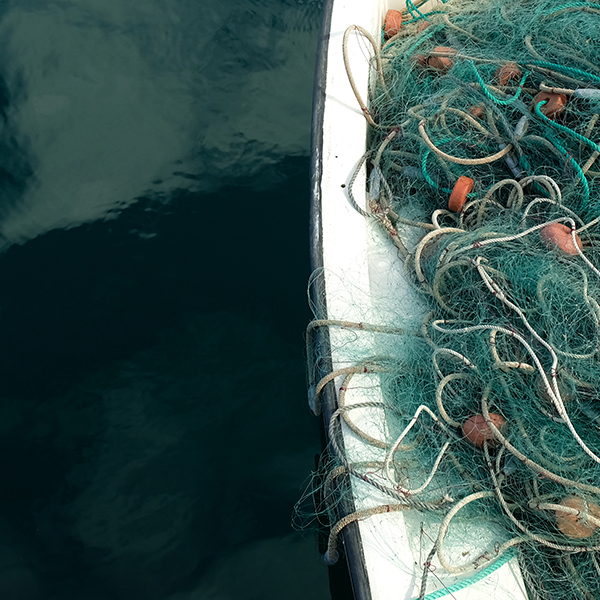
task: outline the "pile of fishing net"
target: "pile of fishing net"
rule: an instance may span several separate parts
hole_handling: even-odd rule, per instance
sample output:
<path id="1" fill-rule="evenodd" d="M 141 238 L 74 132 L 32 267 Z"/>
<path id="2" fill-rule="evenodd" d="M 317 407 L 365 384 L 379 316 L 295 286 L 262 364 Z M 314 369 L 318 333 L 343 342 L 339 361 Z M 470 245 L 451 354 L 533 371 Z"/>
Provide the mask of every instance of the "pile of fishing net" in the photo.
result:
<path id="1" fill-rule="evenodd" d="M 426 14 L 412 3 L 400 28 L 379 45 L 358 25 L 346 33 L 370 41 L 374 51 L 369 100 L 358 97 L 370 124 L 368 150 L 358 166 L 368 172 L 367 204 L 349 190 L 350 199 L 365 216 L 380 225 L 396 248 L 416 292 L 424 298 L 427 308 L 419 329 L 403 334 L 391 326 L 336 322 L 315 322 L 350 330 L 354 337 L 380 338 L 381 353 L 357 349 L 353 365 L 327 376 L 316 389 L 317 393 L 336 376 L 343 376 L 339 407 L 331 419 L 329 474 L 322 486 L 330 511 L 348 488 L 341 474 L 368 482 L 398 508 L 439 514 L 440 525 L 432 551 L 449 573 L 468 573 L 509 553 L 518 555 L 530 597 L 543 599 L 600 598 L 600 162 L 600 4 L 585 2 L 473 0 L 449 2 Z M 467 554 L 462 564 L 451 563 L 443 550 L 448 531 L 478 517 L 497 525 L 505 532 L 482 558 Z M 376 376 L 383 400 L 352 407 L 344 403 L 345 391 L 366 377 Z M 365 449 L 366 461 L 352 461 L 341 446 L 342 425 L 351 428 Z M 354 416 L 367 409 L 385 414 L 385 425 L 376 436 L 357 425 Z"/>

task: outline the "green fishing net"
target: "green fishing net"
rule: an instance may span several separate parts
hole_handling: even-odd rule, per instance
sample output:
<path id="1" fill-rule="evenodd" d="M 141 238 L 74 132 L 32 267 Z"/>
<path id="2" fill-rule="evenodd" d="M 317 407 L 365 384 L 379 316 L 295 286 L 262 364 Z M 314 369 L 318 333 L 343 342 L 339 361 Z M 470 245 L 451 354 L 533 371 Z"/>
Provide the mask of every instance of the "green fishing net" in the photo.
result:
<path id="1" fill-rule="evenodd" d="M 369 123 L 368 151 L 359 166 L 367 169 L 368 193 L 366 204 L 349 189 L 351 199 L 397 248 L 399 259 L 425 316 L 416 328 L 403 322 L 403 315 L 393 316 L 394 297 L 382 298 L 391 321 L 377 325 L 324 321 L 315 324 L 349 331 L 343 344 L 348 367 L 324 379 L 342 378 L 341 401 L 330 425 L 331 455 L 320 488 L 323 512 L 331 511 L 350 488 L 334 481 L 342 474 L 368 483 L 404 510 L 435 514 L 439 524 L 433 550 L 448 572 L 467 575 L 509 553 L 517 554 L 530 597 L 549 599 L 600 598 L 600 236 L 600 3 L 530 0 L 449 1 L 429 13 L 411 3 L 399 33 L 375 46 L 366 112 Z M 448 530 L 479 517 L 504 531 L 483 557 L 466 554 L 459 565 L 443 554 Z M 378 411 L 386 417 L 378 436 L 356 424 L 360 410 Z M 342 425 L 352 430 L 364 449 L 364 461 L 351 458 L 342 445 Z M 343 402 L 352 386 L 363 386 L 363 405 L 351 409 Z M 364 40 L 369 35 L 357 26 L 348 31 Z M 311 380 L 313 394 L 319 395 L 325 385 Z M 380 389 L 377 399 L 364 390 Z"/>

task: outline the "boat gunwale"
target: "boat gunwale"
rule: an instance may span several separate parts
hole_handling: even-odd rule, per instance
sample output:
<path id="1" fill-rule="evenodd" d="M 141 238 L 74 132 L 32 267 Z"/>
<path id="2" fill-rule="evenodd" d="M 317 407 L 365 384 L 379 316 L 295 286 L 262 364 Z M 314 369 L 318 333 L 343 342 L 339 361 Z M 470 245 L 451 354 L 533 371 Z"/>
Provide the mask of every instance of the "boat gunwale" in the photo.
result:
<path id="1" fill-rule="evenodd" d="M 313 90 L 310 175 L 311 200 L 310 229 L 310 255 L 311 269 L 312 273 L 324 269 L 322 214 L 322 194 L 321 183 L 323 175 L 323 132 L 326 97 L 328 56 L 334 0 L 326 0 L 323 7 L 323 22 L 318 44 Z M 346 563 L 354 594 L 355 600 L 371 600 L 372 595 L 358 522 L 354 522 L 345 527 L 341 534 L 343 540 L 346 557 Z M 324 360 L 315 366 L 317 379 L 333 371 L 329 333 L 327 328 L 319 328 L 315 331 L 314 344 L 323 350 Z M 321 392 L 322 411 L 322 424 L 326 431 L 338 403 L 334 381 L 330 381 Z M 312 304 L 326 311 L 325 281 L 323 277 L 316 277 L 309 291 Z M 336 518 L 342 518 L 356 510 L 353 500 L 349 498 L 342 509 L 338 506 Z"/>

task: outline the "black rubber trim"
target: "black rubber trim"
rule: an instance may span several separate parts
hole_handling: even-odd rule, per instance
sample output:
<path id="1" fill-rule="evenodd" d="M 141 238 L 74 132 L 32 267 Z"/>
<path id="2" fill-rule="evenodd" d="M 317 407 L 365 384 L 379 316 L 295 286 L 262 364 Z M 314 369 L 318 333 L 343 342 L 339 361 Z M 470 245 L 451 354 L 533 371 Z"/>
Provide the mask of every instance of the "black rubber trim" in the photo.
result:
<path id="1" fill-rule="evenodd" d="M 323 12 L 323 23 L 318 48 L 313 91 L 313 115 L 311 135 L 311 212 L 310 227 L 311 265 L 313 271 L 323 269 L 323 237 L 321 208 L 323 201 L 321 186 L 323 171 L 323 130 L 326 89 L 328 49 L 334 0 L 326 0 Z M 347 563 L 355 600 L 372 600 L 368 576 L 366 569 L 362 542 L 357 523 L 350 523 L 342 532 Z M 330 356 L 330 342 L 327 328 L 319 328 L 313 340 L 321 350 L 319 354 L 327 358 L 317 366 L 317 379 L 332 371 Z M 333 381 L 324 388 L 321 397 L 325 430 L 327 431 L 331 416 L 338 406 Z M 320 276 L 315 279 L 310 291 L 313 304 L 326 312 L 326 302 L 324 278 Z M 344 511 L 339 517 L 354 511 L 354 505 L 351 501 L 344 504 Z M 332 599 L 341 598 L 332 588 Z"/>

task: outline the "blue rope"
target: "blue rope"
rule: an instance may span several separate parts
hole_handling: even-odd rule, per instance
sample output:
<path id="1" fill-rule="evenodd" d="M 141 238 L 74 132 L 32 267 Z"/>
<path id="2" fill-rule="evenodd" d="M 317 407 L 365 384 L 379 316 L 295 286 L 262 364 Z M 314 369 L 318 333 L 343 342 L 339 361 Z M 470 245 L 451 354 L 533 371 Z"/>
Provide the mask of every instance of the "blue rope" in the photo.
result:
<path id="1" fill-rule="evenodd" d="M 530 175 L 533 173 L 531 166 L 527 158 L 524 154 L 522 155 L 521 155 L 519 160 L 519 164 L 523 169 L 528 177 Z M 535 181 L 535 185 L 539 186 L 540 185 L 536 182 Z"/>

